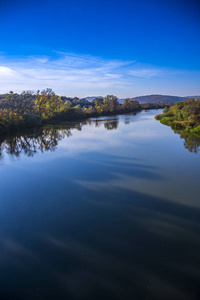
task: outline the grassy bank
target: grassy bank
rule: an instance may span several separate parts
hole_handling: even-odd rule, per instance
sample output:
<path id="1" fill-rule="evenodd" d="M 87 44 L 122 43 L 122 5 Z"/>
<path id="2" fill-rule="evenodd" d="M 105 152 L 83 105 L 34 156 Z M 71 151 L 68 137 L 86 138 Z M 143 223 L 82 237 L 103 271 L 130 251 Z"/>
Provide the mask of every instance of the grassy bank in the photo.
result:
<path id="1" fill-rule="evenodd" d="M 159 114 L 154 117 L 161 122 L 163 124 L 169 126 L 174 130 L 184 131 L 185 132 L 190 133 L 199 137 L 200 137 L 200 99 L 189 99 L 188 101 L 184 101 L 177 103 L 174 105 L 168 108 L 164 108 L 163 113 L 164 114 Z"/>

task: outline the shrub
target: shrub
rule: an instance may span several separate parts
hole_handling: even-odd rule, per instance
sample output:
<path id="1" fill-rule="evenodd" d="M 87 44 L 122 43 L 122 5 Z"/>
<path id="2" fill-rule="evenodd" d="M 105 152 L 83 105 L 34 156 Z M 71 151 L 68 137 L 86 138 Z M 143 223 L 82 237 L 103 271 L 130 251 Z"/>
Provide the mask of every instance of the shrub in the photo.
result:
<path id="1" fill-rule="evenodd" d="M 28 127 L 40 126 L 42 123 L 42 117 L 41 117 L 38 115 L 23 114 L 22 116 L 24 123 L 25 126 Z"/>
<path id="2" fill-rule="evenodd" d="M 171 126 L 171 125 L 175 118 L 173 117 L 164 117 L 160 119 L 160 122 L 165 125 L 170 126 Z"/>

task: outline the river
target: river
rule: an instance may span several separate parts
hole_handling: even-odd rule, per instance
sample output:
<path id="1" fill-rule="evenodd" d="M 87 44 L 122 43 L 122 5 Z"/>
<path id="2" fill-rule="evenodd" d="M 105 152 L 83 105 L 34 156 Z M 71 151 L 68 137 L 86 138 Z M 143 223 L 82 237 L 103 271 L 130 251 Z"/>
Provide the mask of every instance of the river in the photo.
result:
<path id="1" fill-rule="evenodd" d="M 60 125 L 51 125 L 26 131 L 0 140 L 0 225 L 0 299 L 12 300 L 33 299 L 63 300 L 80 299 L 94 300 L 117 299 L 133 300 L 148 299 L 191 300 L 200 298 L 200 139 L 175 133 L 172 129 L 155 120 L 154 116 L 163 110 L 151 110 L 133 114 L 89 119 L 81 122 L 73 122 Z"/>

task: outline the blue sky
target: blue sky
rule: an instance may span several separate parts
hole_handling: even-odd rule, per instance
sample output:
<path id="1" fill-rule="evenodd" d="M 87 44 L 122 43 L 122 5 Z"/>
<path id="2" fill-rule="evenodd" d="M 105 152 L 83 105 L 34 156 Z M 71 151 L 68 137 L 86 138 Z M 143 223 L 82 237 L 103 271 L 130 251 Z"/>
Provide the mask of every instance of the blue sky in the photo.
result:
<path id="1" fill-rule="evenodd" d="M 114 94 L 121 98 L 149 94 L 200 95 L 200 59 L 199 55 L 200 43 L 200 6 L 199 1 L 171 0 L 142 0 L 138 1 L 130 0 L 110 0 L 105 1 L 77 0 L 69 1 L 65 0 L 28 0 L 0 0 L 0 93 L 11 91 L 20 92 L 28 89 L 35 90 L 51 87 L 57 94 L 82 97 L 96 95 Z"/>

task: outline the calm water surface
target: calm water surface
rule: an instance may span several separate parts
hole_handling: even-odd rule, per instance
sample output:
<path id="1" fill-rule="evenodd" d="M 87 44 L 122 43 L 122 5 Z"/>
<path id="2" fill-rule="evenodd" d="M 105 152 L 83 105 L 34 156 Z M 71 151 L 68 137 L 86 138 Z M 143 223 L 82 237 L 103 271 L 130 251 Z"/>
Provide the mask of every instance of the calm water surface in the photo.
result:
<path id="1" fill-rule="evenodd" d="M 0 299 L 12 300 L 33 299 L 63 300 L 80 299 L 104 300 L 121 299 L 168 299 L 185 300 L 200 299 L 200 151 L 200 140 L 174 133 L 171 128 L 163 125 L 154 119 L 154 115 L 162 111 L 152 110 L 134 115 L 128 115 L 105 117 L 74 123 L 46 127 L 28 131 L 22 134 L 1 140 L 0 155 Z"/>

